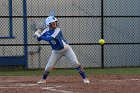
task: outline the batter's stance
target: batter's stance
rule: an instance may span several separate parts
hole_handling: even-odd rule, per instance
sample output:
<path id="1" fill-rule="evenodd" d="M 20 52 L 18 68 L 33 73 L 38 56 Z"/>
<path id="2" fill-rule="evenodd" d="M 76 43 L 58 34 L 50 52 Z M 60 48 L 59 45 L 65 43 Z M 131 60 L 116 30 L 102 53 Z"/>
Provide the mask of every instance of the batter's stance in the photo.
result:
<path id="1" fill-rule="evenodd" d="M 89 83 L 89 80 L 88 80 L 86 75 L 82 67 L 78 61 L 76 56 L 74 52 L 70 46 L 69 47 L 68 43 L 63 36 L 61 29 L 57 27 L 57 21 L 58 21 L 56 17 L 52 16 L 48 16 L 50 17 L 47 17 L 45 21 L 46 25 L 50 26 L 49 27 L 49 29 L 45 29 L 41 34 L 41 30 L 39 29 L 35 32 L 35 36 L 37 36 L 38 41 L 44 40 L 49 42 L 52 48 L 52 53 L 50 58 L 45 68 L 45 71 L 44 72 L 41 80 L 36 83 L 40 83 L 38 84 L 42 83 L 46 83 L 46 79 L 52 69 L 56 63 L 57 62 L 59 61 L 62 56 L 66 56 L 75 67 L 77 71 L 78 71 L 82 78 L 84 82 L 85 83 Z"/>

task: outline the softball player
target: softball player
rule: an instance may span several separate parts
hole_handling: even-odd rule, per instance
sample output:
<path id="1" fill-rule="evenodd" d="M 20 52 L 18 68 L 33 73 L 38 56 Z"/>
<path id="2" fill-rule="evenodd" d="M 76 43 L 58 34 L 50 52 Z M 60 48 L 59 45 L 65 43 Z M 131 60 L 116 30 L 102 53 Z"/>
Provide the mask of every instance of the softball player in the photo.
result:
<path id="1" fill-rule="evenodd" d="M 63 34 L 60 28 L 57 28 L 57 23 L 58 19 L 53 16 L 48 16 L 50 17 L 47 17 L 45 21 L 47 23 L 45 24 L 49 26 L 49 29 L 45 29 L 41 34 L 41 30 L 39 29 L 36 31 L 34 35 L 38 37 L 38 41 L 44 40 L 49 42 L 52 48 L 52 53 L 50 58 L 45 68 L 45 71 L 44 72 L 41 80 L 36 83 L 42 84 L 40 83 L 46 83 L 46 79 L 53 67 L 55 66 L 56 62 L 58 62 L 62 56 L 66 56 L 75 67 L 77 71 L 78 71 L 82 78 L 84 82 L 85 83 L 89 83 L 90 81 L 88 80 L 82 67 L 78 61 L 76 56 L 72 49 L 68 44 L 68 43 L 63 36 Z"/>

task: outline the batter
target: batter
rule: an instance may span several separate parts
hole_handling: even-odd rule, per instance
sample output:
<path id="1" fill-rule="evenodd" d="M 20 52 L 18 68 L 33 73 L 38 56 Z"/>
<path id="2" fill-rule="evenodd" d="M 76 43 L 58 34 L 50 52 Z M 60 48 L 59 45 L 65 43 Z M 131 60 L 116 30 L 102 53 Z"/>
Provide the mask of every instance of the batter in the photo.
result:
<path id="1" fill-rule="evenodd" d="M 52 53 L 50 58 L 46 66 L 41 80 L 36 83 L 42 84 L 40 83 L 46 83 L 46 81 L 47 77 L 52 69 L 55 65 L 60 59 L 63 56 L 67 57 L 74 66 L 81 76 L 83 80 L 84 83 L 90 83 L 90 81 L 88 80 L 86 75 L 81 65 L 78 61 L 76 56 L 74 52 L 64 37 L 62 32 L 60 28 L 57 27 L 57 22 L 58 22 L 57 18 L 53 16 L 50 16 L 46 18 L 45 22 L 48 27 L 49 25 L 49 29 L 45 29 L 41 34 L 41 30 L 39 29 L 36 31 L 34 35 L 37 36 L 38 41 L 44 40 L 49 42 L 51 46 L 52 50 Z"/>

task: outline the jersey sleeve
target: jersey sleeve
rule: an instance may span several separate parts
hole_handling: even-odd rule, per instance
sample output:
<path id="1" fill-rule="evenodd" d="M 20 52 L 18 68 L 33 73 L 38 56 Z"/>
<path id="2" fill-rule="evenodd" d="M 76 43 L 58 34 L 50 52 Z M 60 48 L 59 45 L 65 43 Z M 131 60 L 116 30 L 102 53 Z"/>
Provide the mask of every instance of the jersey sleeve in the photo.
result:
<path id="1" fill-rule="evenodd" d="M 41 35 L 38 39 L 38 41 L 45 40 L 46 41 L 50 41 L 58 36 L 60 32 L 60 28 L 56 28 L 53 34 L 51 35 L 46 35 L 46 32 Z"/>
<path id="2" fill-rule="evenodd" d="M 50 30 L 49 29 L 47 26 L 42 32 L 41 35 L 45 35 L 46 32 Z"/>
<path id="3" fill-rule="evenodd" d="M 56 28 L 55 31 L 51 36 L 54 38 L 56 38 L 58 35 L 60 31 L 60 28 Z"/>
<path id="4" fill-rule="evenodd" d="M 39 41 L 43 40 L 48 41 L 52 41 L 50 40 L 55 39 L 51 36 L 43 36 L 43 35 L 39 37 L 38 40 Z"/>

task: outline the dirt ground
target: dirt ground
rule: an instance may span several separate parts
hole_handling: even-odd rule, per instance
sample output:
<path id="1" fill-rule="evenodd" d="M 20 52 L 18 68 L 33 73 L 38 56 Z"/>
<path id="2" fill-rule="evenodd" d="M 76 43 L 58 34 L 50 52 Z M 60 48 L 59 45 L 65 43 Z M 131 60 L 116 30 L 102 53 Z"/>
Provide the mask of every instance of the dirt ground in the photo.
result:
<path id="1" fill-rule="evenodd" d="M 42 77 L 36 76 L 1 76 L 0 79 L 0 93 L 140 93 L 140 75 L 90 75 L 89 78 L 91 83 L 89 84 L 84 84 L 80 76 L 74 76 L 71 75 L 67 76 L 49 76 L 47 80 L 47 84 L 39 84 L 35 83 Z"/>

